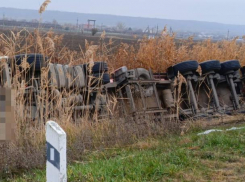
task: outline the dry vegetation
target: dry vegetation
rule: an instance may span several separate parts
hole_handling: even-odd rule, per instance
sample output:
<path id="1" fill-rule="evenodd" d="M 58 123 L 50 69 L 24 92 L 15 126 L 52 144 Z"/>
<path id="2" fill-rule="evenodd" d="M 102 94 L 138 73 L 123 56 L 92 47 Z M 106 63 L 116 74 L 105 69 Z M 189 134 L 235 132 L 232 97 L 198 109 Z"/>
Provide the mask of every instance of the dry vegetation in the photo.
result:
<path id="1" fill-rule="evenodd" d="M 174 34 L 168 34 L 165 30 L 160 37 L 155 39 L 146 39 L 138 40 L 138 45 L 130 45 L 123 43 L 116 46 L 113 43 L 114 39 L 110 39 L 109 43 L 105 43 L 106 33 L 102 34 L 99 42 L 93 43 L 85 41 L 85 49 L 80 49 L 80 51 L 73 51 L 62 45 L 63 36 L 50 31 L 46 33 L 40 33 L 38 29 L 34 32 L 29 32 L 25 29 L 16 33 L 10 31 L 9 33 L 0 35 L 0 56 L 12 56 L 23 53 L 40 53 L 50 58 L 49 61 L 53 63 L 59 63 L 73 65 L 77 65 L 85 63 L 104 60 L 109 64 L 110 70 L 112 72 L 119 67 L 125 65 L 129 68 L 143 67 L 152 69 L 156 72 L 165 72 L 166 68 L 174 64 L 185 60 L 194 59 L 200 62 L 211 59 L 217 59 L 222 61 L 230 59 L 239 59 L 244 66 L 245 62 L 245 44 L 237 44 L 236 39 L 229 41 L 214 42 L 210 39 L 200 42 L 194 42 L 191 37 L 187 40 L 179 40 L 177 46 Z M 68 155 L 70 160 L 78 160 L 82 158 L 82 153 L 87 150 L 96 149 L 102 149 L 109 146 L 124 145 L 132 142 L 140 138 L 166 135 L 167 131 L 164 123 L 158 124 L 149 122 L 142 124 L 131 122 L 126 118 L 122 119 L 114 118 L 101 122 L 97 121 L 94 117 L 88 117 L 88 112 L 78 120 L 74 121 L 72 117 L 72 113 L 66 112 L 56 112 L 61 109 L 60 98 L 52 97 L 52 93 L 41 93 L 39 101 L 40 105 L 50 105 L 52 109 L 41 114 L 43 118 L 48 119 L 48 116 L 60 123 L 68 135 Z M 16 113 L 17 117 L 16 122 L 17 126 L 17 139 L 13 143 L 0 143 L 0 170 L 7 175 L 13 174 L 15 168 L 30 168 L 43 166 L 45 162 L 45 147 L 44 126 L 43 122 L 25 119 L 27 112 L 23 106 L 25 102 L 20 79 L 29 69 L 29 65 L 22 65 L 24 71 L 17 74 L 13 77 L 13 86 L 18 92 L 16 100 L 17 104 Z M 41 90 L 53 90 L 50 86 L 47 74 L 48 70 L 46 68 L 42 72 L 43 78 L 41 84 Z M 179 128 L 175 126 L 176 132 L 180 132 Z M 73 94 L 74 90 L 69 93 L 61 93 L 64 94 Z"/>
<path id="2" fill-rule="evenodd" d="M 187 60 L 196 60 L 200 62 L 212 59 L 216 59 L 222 61 L 234 59 L 239 59 L 244 66 L 245 60 L 245 44 L 237 44 L 235 39 L 229 41 L 225 40 L 217 42 L 213 42 L 211 38 L 201 42 L 194 42 L 191 36 L 188 40 L 177 40 L 178 43 L 176 45 L 175 34 L 168 34 L 163 32 L 162 36 L 158 38 L 149 40 L 147 39 L 139 40 L 139 47 L 132 46 L 123 44 L 116 53 L 112 58 L 108 58 L 108 61 L 114 68 L 119 66 L 126 65 L 130 67 L 141 67 L 150 68 L 157 72 L 164 72 L 170 66 L 179 62 Z"/>
<path id="3" fill-rule="evenodd" d="M 88 150 L 102 150 L 108 147 L 126 145 L 143 138 L 164 136 L 173 131 L 180 134 L 180 127 L 173 125 L 166 125 L 166 123 L 154 123 L 150 121 L 140 123 L 134 122 L 129 118 L 117 118 L 113 117 L 102 121 L 97 121 L 97 115 L 91 117 L 89 113 L 85 113 L 78 120 L 74 120 L 71 112 L 62 110 L 60 97 L 54 96 L 52 90 L 53 89 L 48 78 L 48 69 L 43 69 L 40 89 L 46 92 L 40 92 L 39 97 L 39 105 L 48 107 L 52 109 L 41 110 L 39 119 L 35 121 L 28 119 L 28 110 L 22 106 L 33 99 L 24 97 L 24 92 L 22 78 L 26 76 L 31 66 L 23 60 L 22 68 L 24 70 L 13 75 L 12 86 L 17 92 L 16 99 L 16 140 L 9 142 L 0 142 L 0 166 L 1 178 L 11 177 L 22 169 L 26 169 L 43 167 L 45 163 L 45 136 L 44 121 L 51 118 L 59 123 L 67 133 L 68 139 L 68 155 L 69 161 L 83 160 L 83 154 Z M 143 67 L 148 69 L 150 68 L 156 72 L 165 72 L 168 67 L 174 64 L 185 60 L 194 59 L 200 62 L 211 59 L 217 59 L 221 61 L 229 59 L 239 59 L 244 66 L 245 62 L 245 44 L 237 44 L 236 39 L 229 41 L 214 42 L 210 39 L 198 43 L 193 41 L 192 36 L 187 40 L 179 40 L 177 45 L 174 34 L 168 34 L 165 29 L 161 36 L 155 39 L 150 39 L 144 38 L 134 45 L 124 43 L 117 45 L 114 44 L 114 40 L 110 38 L 109 43 L 105 43 L 106 33 L 102 34 L 99 42 L 89 42 L 85 40 L 85 49 L 82 49 L 83 46 L 79 45 L 80 51 L 74 51 L 62 45 L 63 35 L 58 35 L 51 31 L 45 33 L 38 30 L 31 32 L 24 29 L 17 32 L 10 31 L 0 35 L 0 56 L 7 56 L 12 57 L 17 54 L 40 53 L 50 58 L 48 62 L 75 65 L 102 60 L 108 62 L 111 73 L 119 67 L 125 65 L 129 68 Z M 40 8 L 39 13 L 42 14 L 51 0 L 46 0 Z M 63 95 L 71 95 L 77 92 L 73 90 L 67 93 L 60 93 Z M 27 85 L 33 83 L 33 79 L 29 79 Z M 145 148 L 139 142 L 138 144 L 141 148 Z M 185 130 L 190 129 L 185 126 Z"/>
<path id="4" fill-rule="evenodd" d="M 86 63 L 91 58 L 95 61 L 105 61 L 109 64 L 111 72 L 121 66 L 125 65 L 130 68 L 141 67 L 153 69 L 156 72 L 165 72 L 168 67 L 179 62 L 187 60 L 196 60 L 200 62 L 212 59 L 216 59 L 222 61 L 234 59 L 240 60 L 241 64 L 245 65 L 245 44 L 236 42 L 237 38 L 230 40 L 217 41 L 215 42 L 210 39 L 198 42 L 194 41 L 192 37 L 186 40 L 175 40 L 175 34 L 168 34 L 167 32 L 163 31 L 162 35 L 154 39 L 143 38 L 138 40 L 137 44 L 134 45 L 123 43 L 117 45 L 113 44 L 116 40 L 111 38 L 105 44 L 106 34 L 102 33 L 100 40 L 97 42 L 89 42 L 85 40 L 85 45 L 77 45 L 80 49 L 80 51 L 74 51 L 69 49 L 69 47 L 65 47 L 63 40 L 64 35 L 55 34 L 52 30 L 46 33 L 40 32 L 37 29 L 34 33 L 28 32 L 26 29 L 15 33 L 13 32 L 6 33 L 1 35 L 0 55 L 6 55 L 10 56 L 21 53 L 31 53 L 35 52 L 42 53 L 51 58 L 51 62 L 58 63 L 74 64 L 74 65 Z M 83 49 L 80 47 L 86 47 Z"/>

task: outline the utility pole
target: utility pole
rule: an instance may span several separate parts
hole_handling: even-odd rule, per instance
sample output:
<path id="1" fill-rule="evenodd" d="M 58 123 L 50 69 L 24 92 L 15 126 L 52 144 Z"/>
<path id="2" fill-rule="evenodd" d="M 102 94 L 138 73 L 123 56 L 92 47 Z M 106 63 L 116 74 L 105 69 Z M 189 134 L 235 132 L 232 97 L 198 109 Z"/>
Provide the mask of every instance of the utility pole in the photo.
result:
<path id="1" fill-rule="evenodd" d="M 147 32 L 149 36 L 150 32 L 149 24 L 145 31 L 145 34 Z"/>
<path id="2" fill-rule="evenodd" d="M 76 28 L 77 26 L 77 32 L 79 29 L 79 21 L 77 17 L 77 23 Z"/>
<path id="3" fill-rule="evenodd" d="M 171 26 L 170 29 L 170 34 L 174 33 L 173 32 Z"/>
<path id="4" fill-rule="evenodd" d="M 229 40 L 229 35 L 230 31 L 228 30 L 227 36 L 227 40 Z"/>
<path id="5" fill-rule="evenodd" d="M 3 25 L 4 27 L 5 16 L 4 12 L 3 15 Z"/>

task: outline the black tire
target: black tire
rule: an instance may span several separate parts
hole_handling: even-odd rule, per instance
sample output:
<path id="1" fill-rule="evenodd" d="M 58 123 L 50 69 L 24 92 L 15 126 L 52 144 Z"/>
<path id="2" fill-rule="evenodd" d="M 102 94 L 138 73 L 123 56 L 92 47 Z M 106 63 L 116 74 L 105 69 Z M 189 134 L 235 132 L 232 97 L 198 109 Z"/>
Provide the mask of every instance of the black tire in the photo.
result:
<path id="1" fill-rule="evenodd" d="M 103 62 L 94 62 L 94 66 L 92 68 L 91 72 L 92 74 L 99 73 L 104 73 L 108 71 L 108 67 L 107 63 Z M 89 64 L 82 64 L 84 65 L 80 65 L 84 70 L 85 75 L 88 75 L 89 73 Z"/>
<path id="2" fill-rule="evenodd" d="M 228 60 L 230 61 L 226 61 L 222 63 L 221 62 L 221 67 L 220 72 L 221 74 L 225 74 L 230 71 L 236 71 L 240 69 L 241 67 L 240 62 L 237 60 Z"/>
<path id="3" fill-rule="evenodd" d="M 172 80 L 173 78 L 174 80 L 175 76 L 173 66 L 172 66 L 168 68 L 167 69 L 167 78 Z"/>
<path id="4" fill-rule="evenodd" d="M 243 78 L 245 75 L 245 66 L 244 66 L 240 68 Z"/>
<path id="5" fill-rule="evenodd" d="M 178 74 L 179 71 L 181 74 L 185 74 L 187 72 L 192 71 L 196 71 L 198 67 L 199 66 L 197 61 L 193 60 L 189 60 L 189 61 L 182 62 L 177 64 L 173 66 L 173 70 L 176 77 Z"/>
<path id="6" fill-rule="evenodd" d="M 27 56 L 27 62 L 30 64 L 31 68 L 32 69 L 36 71 L 40 71 L 42 67 L 47 67 L 47 57 L 45 57 L 41 54 L 20 54 L 15 56 L 15 60 L 17 65 L 21 65 L 23 59 Z"/>
<path id="7" fill-rule="evenodd" d="M 102 84 L 105 84 L 110 83 L 110 75 L 107 73 L 96 73 L 92 75 L 96 78 L 101 78 L 102 76 Z M 96 82 L 92 85 L 96 84 L 100 83 L 98 82 L 100 81 L 94 81 Z"/>
<path id="8" fill-rule="evenodd" d="M 211 71 L 219 72 L 218 71 L 222 68 L 221 67 L 220 61 L 216 60 L 210 60 L 200 63 L 200 66 L 202 70 L 202 74 L 205 74 Z"/>
<path id="9" fill-rule="evenodd" d="M 108 71 L 108 67 L 107 63 L 103 62 L 94 62 L 94 66 L 92 68 L 91 72 L 94 73 L 103 73 Z M 87 71 L 85 72 L 89 72 L 89 64 L 83 64 L 85 65 L 80 65 Z"/>

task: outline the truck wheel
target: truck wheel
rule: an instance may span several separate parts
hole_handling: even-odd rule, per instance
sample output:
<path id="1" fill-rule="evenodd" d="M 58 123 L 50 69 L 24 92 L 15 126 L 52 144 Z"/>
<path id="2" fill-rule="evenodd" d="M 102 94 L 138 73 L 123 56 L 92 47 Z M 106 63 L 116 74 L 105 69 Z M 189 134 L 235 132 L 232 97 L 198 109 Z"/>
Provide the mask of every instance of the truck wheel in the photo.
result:
<path id="1" fill-rule="evenodd" d="M 59 77 L 57 77 L 55 69 L 55 64 L 49 63 L 49 77 L 50 83 L 49 84 L 54 87 L 57 88 L 58 88 L 59 84 L 59 79 L 58 81 Z"/>
<path id="2" fill-rule="evenodd" d="M 47 65 L 47 57 L 45 57 L 41 54 L 19 54 L 21 55 L 16 55 L 15 57 L 16 63 L 17 65 L 21 65 L 22 62 L 25 57 L 27 57 L 27 62 L 30 64 L 31 68 L 35 70 L 36 71 L 41 71 L 42 66 L 43 67 L 46 67 Z"/>
<path id="3" fill-rule="evenodd" d="M 167 78 L 172 80 L 173 78 L 174 80 L 175 76 L 173 66 L 169 66 L 171 67 L 167 68 Z"/>
<path id="4" fill-rule="evenodd" d="M 93 67 L 92 70 L 93 73 L 100 73 L 108 71 L 108 67 L 107 63 L 103 62 L 95 62 Z"/>
<path id="5" fill-rule="evenodd" d="M 205 74 L 211 71 L 215 71 L 216 72 L 220 70 L 221 69 L 221 65 L 219 61 L 217 60 L 208 60 L 210 61 L 206 61 L 201 63 L 200 64 L 202 70 L 202 74 Z"/>
<path id="6" fill-rule="evenodd" d="M 57 78 L 58 76 L 58 82 L 59 80 L 58 84 L 58 87 L 59 89 L 67 87 L 66 86 L 66 76 L 64 72 L 63 65 L 59 64 L 55 64 L 57 65 L 54 65 L 56 73 Z"/>
<path id="7" fill-rule="evenodd" d="M 107 73 L 96 73 L 92 75 L 96 78 L 95 79 L 97 79 L 97 81 L 95 80 L 91 83 L 93 83 L 94 86 L 94 84 L 98 84 L 99 82 L 100 77 L 102 80 L 101 80 L 103 85 L 104 84 L 110 83 L 110 75 Z"/>
<path id="8" fill-rule="evenodd" d="M 177 76 L 179 71 L 181 74 L 185 74 L 187 72 L 192 71 L 196 71 L 198 67 L 198 62 L 194 60 L 191 60 L 183 62 L 177 64 L 173 66 L 173 70 L 176 77 Z"/>
<path id="9" fill-rule="evenodd" d="M 143 68 L 137 68 L 138 78 L 140 80 L 148 80 L 152 79 L 150 77 L 149 71 Z M 153 95 L 154 91 L 153 86 L 143 86 L 144 90 L 144 96 L 147 97 L 151 97 Z"/>
<path id="10" fill-rule="evenodd" d="M 103 62 L 94 62 L 94 64 L 91 71 L 93 73 L 101 73 L 106 72 L 108 71 L 108 67 L 107 63 Z M 83 64 L 85 65 L 80 65 L 87 71 L 85 72 L 89 72 L 89 64 Z"/>
<path id="11" fill-rule="evenodd" d="M 76 66 L 74 67 L 75 73 L 75 77 L 76 81 L 75 79 L 75 84 L 77 88 L 82 88 L 86 86 L 86 80 L 85 75 L 82 68 L 80 66 Z"/>
<path id="12" fill-rule="evenodd" d="M 226 61 L 222 63 L 221 62 L 221 67 L 220 72 L 221 74 L 225 74 L 230 71 L 236 71 L 240 69 L 241 67 L 240 62 L 237 60 L 228 60 L 230 61 Z"/>
<path id="13" fill-rule="evenodd" d="M 245 66 L 244 66 L 240 68 L 243 78 L 245 75 Z"/>
<path id="14" fill-rule="evenodd" d="M 138 77 L 139 79 L 148 80 L 150 80 L 150 76 L 149 71 L 143 68 L 137 68 L 136 71 L 137 69 Z"/>

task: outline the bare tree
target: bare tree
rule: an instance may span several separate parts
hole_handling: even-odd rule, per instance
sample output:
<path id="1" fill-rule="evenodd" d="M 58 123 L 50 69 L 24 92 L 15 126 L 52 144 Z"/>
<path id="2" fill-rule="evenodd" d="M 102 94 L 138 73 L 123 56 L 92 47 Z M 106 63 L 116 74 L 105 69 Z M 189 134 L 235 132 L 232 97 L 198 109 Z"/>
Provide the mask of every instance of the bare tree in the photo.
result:
<path id="1" fill-rule="evenodd" d="M 116 27 L 118 27 L 116 28 L 120 31 L 123 31 L 126 27 L 125 23 L 121 22 L 118 22 Z"/>
<path id="2" fill-rule="evenodd" d="M 53 19 L 52 23 L 55 25 L 58 24 L 57 20 Z"/>

